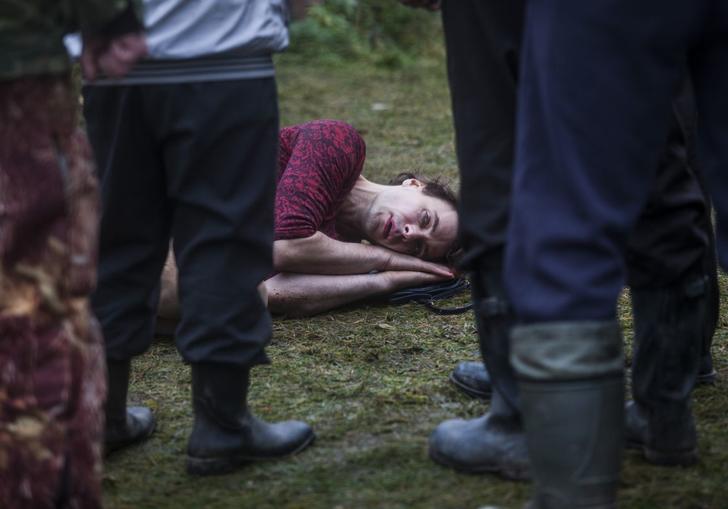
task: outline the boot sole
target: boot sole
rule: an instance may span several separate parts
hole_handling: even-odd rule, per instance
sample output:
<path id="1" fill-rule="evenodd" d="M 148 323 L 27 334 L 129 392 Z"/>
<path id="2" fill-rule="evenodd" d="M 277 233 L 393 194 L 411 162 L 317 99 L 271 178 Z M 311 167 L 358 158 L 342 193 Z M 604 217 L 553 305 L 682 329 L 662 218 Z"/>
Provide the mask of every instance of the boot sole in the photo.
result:
<path id="1" fill-rule="evenodd" d="M 667 453 L 650 449 L 643 445 L 643 454 L 646 460 L 652 464 L 664 466 L 681 466 L 686 467 L 694 465 L 699 461 L 698 452 L 697 448 L 688 451 L 672 452 Z"/>
<path id="2" fill-rule="evenodd" d="M 312 434 L 295 449 L 281 456 L 265 457 L 250 455 L 242 455 L 220 458 L 200 458 L 188 456 L 186 465 L 187 473 L 191 475 L 199 476 L 220 475 L 232 472 L 249 463 L 263 461 L 271 461 L 290 457 L 299 453 L 313 443 L 315 439 L 315 434 Z"/>
<path id="3" fill-rule="evenodd" d="M 466 466 L 453 462 L 448 458 L 430 449 L 429 454 L 430 458 L 435 462 L 446 467 L 448 467 L 460 472 L 468 474 L 493 474 L 498 475 L 507 480 L 514 481 L 531 481 L 531 476 L 527 467 L 496 465 L 470 465 Z"/>
<path id="4" fill-rule="evenodd" d="M 697 447 L 687 451 L 667 452 L 662 452 L 650 449 L 642 443 L 631 441 L 626 441 L 626 447 L 630 449 L 641 451 L 645 460 L 652 464 L 662 466 L 683 466 L 685 467 L 694 465 L 698 462 L 699 458 Z"/>
<path id="5" fill-rule="evenodd" d="M 490 399 L 492 392 L 490 391 L 485 392 L 473 389 L 472 386 L 465 384 L 450 374 L 449 378 L 450 382 L 454 385 L 461 391 L 467 395 L 473 398 L 482 400 L 486 400 Z"/>

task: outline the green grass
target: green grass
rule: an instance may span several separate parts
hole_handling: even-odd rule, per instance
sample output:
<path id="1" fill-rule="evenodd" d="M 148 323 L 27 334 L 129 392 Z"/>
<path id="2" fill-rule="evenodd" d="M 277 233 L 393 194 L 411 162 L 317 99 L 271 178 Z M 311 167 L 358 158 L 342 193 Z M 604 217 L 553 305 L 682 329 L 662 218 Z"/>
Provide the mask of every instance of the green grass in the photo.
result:
<path id="1" fill-rule="evenodd" d="M 374 305 L 354 307 L 304 320 L 276 320 L 269 353 L 273 364 L 254 369 L 251 402 L 257 413 L 267 419 L 302 418 L 313 425 L 318 435 L 315 445 L 294 459 L 248 466 L 231 475 L 200 479 L 184 474 L 184 450 L 191 426 L 190 375 L 171 342 L 159 342 L 135 363 L 130 397 L 154 407 L 159 427 L 149 442 L 111 457 L 106 466 L 104 488 L 108 508 L 475 508 L 491 505 L 515 509 L 528 499 L 529 485 L 506 482 L 491 476 L 460 475 L 436 465 L 427 458 L 427 437 L 443 418 L 478 416 L 486 407 L 458 393 L 447 381 L 447 374 L 458 360 L 475 358 L 477 341 L 471 313 L 450 318 L 435 316 L 416 304 L 396 307 Z M 394 71 L 352 64 L 342 67 L 325 66 L 288 56 L 279 59 L 279 83 L 283 126 L 315 118 L 347 119 L 363 133 L 369 147 L 365 175 L 383 181 L 405 169 L 417 168 L 429 176 L 443 175 L 456 182 L 457 177 L 447 85 L 442 62 Z M 626 453 L 620 492 L 621 508 L 728 508 L 728 383 L 728 324 L 723 322 L 715 341 L 716 366 L 722 377 L 716 386 L 698 388 L 695 396 L 700 435 L 701 462 L 697 467 L 670 469 L 651 467 L 633 453 Z M 625 296 L 619 307 L 627 337 L 631 327 Z"/>

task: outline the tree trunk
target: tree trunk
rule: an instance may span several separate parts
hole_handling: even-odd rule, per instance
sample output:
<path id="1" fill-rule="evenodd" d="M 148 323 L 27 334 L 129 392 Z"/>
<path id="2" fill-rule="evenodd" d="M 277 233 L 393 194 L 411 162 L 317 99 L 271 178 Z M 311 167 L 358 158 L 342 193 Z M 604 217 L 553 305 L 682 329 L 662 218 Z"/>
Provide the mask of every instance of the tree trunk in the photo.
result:
<path id="1" fill-rule="evenodd" d="M 319 4 L 323 2 L 323 0 L 291 0 L 292 8 L 292 16 L 293 20 L 299 20 L 305 18 L 307 11 L 309 7 L 315 4 Z"/>

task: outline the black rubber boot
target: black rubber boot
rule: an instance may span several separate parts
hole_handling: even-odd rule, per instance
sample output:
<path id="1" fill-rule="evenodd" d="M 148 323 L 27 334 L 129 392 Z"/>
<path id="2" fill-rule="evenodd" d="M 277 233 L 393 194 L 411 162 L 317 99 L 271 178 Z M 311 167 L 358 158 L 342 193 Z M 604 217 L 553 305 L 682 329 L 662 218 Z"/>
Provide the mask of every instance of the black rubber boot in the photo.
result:
<path id="1" fill-rule="evenodd" d="M 689 276 L 679 283 L 667 288 L 633 290 L 632 296 L 635 330 L 632 377 L 633 403 L 627 405 L 626 445 L 642 449 L 645 457 L 649 462 L 661 465 L 691 465 L 698 461 L 696 428 L 692 411 L 692 391 L 697 379 L 703 342 L 702 332 L 705 324 L 708 302 L 707 280 L 702 274 Z"/>
<path id="2" fill-rule="evenodd" d="M 708 238 L 708 244 L 702 260 L 702 271 L 706 276 L 706 318 L 703 324 L 703 337 L 701 355 L 696 383 L 701 384 L 714 384 L 717 376 L 713 366 L 712 351 L 712 344 L 714 335 L 717 328 L 720 315 L 720 289 L 718 277 L 718 266 L 715 234 L 710 212 L 711 209 L 709 195 L 701 172 L 697 172 L 696 175 L 706 198 L 708 211 L 703 217 L 703 228 Z"/>
<path id="3" fill-rule="evenodd" d="M 707 345 L 707 349 L 701 357 L 699 368 L 699 372 L 696 380 L 696 384 L 703 385 L 714 385 L 717 378 L 717 373 L 713 367 L 712 354 L 710 350 L 710 345 Z"/>
<path id="4" fill-rule="evenodd" d="M 622 435 L 624 402 L 622 372 L 621 339 L 617 322 L 574 322 L 544 323 L 513 327 L 513 363 L 518 374 L 522 410 L 534 483 L 534 493 L 529 507 L 536 509 L 615 509 L 623 439 Z"/>
<path id="5" fill-rule="evenodd" d="M 717 374 L 713 367 L 712 350 L 712 342 L 717 326 L 720 314 L 720 291 L 717 273 L 717 261 L 715 253 L 715 243 L 713 238 L 712 225 L 708 226 L 711 236 L 711 243 L 708 247 L 708 255 L 704 261 L 705 271 L 707 275 L 706 280 L 706 318 L 702 325 L 702 347 L 697 379 L 696 384 L 714 384 L 717 378 Z"/>
<path id="6" fill-rule="evenodd" d="M 483 362 L 479 361 L 465 361 L 458 364 L 449 377 L 450 381 L 462 392 L 471 397 L 484 400 L 490 398 L 492 391 L 492 386 L 490 376 Z"/>
<path id="7" fill-rule="evenodd" d="M 155 420 L 150 408 L 141 406 L 127 407 L 127 395 L 129 382 L 130 366 L 130 360 L 120 361 L 107 360 L 107 390 L 105 436 L 104 444 L 105 455 L 143 441 L 150 437 L 155 428 Z"/>
<path id="8" fill-rule="evenodd" d="M 479 362 L 475 365 L 484 373 L 492 372 L 492 401 L 488 412 L 479 418 L 467 420 L 455 419 L 443 422 L 432 433 L 429 443 L 429 455 L 435 461 L 456 470 L 473 473 L 495 473 L 512 480 L 524 480 L 529 478 L 529 462 L 518 404 L 518 392 L 516 380 L 509 362 L 509 340 L 508 335 L 512 321 L 502 284 L 499 270 L 475 272 L 472 277 L 474 306 L 480 341 L 480 348 L 488 365 L 487 372 Z"/>
<path id="9" fill-rule="evenodd" d="M 270 424 L 253 415 L 247 405 L 247 395 L 249 383 L 249 373 L 247 369 L 231 365 L 198 363 L 192 365 L 194 425 L 188 444 L 187 455 L 187 472 L 194 475 L 213 475 L 227 473 L 242 465 L 254 461 L 275 459 L 295 454 L 301 451 L 313 442 L 315 436 L 310 426 L 300 421 L 288 421 Z"/>
<path id="10" fill-rule="evenodd" d="M 498 391 L 494 391 L 489 411 L 479 418 L 466 420 L 462 419 L 453 419 L 440 423 L 431 435 L 429 442 L 430 457 L 439 464 L 467 473 L 494 473 L 510 480 L 530 480 L 528 455 L 524 433 L 519 413 L 511 409 L 504 401 Z"/>

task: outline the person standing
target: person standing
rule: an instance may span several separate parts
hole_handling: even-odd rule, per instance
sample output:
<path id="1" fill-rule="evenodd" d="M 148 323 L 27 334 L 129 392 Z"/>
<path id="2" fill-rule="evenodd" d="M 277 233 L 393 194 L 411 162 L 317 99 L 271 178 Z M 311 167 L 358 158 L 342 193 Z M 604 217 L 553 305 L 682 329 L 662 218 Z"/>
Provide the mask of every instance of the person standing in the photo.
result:
<path id="1" fill-rule="evenodd" d="M 530 470 L 520 408 L 518 382 L 509 361 L 510 347 L 508 336 L 514 319 L 502 279 L 502 271 L 513 173 L 516 103 L 525 2 L 509 2 L 441 1 L 461 179 L 461 239 L 466 252 L 462 264 L 472 272 L 474 301 L 481 348 L 488 372 L 478 363 L 460 364 L 451 377 L 468 391 L 492 384 L 492 401 L 489 411 L 478 419 L 446 421 L 436 428 L 430 439 L 430 454 L 435 461 L 462 471 L 498 473 L 508 478 L 526 479 Z M 685 385 L 679 398 L 688 398 L 696 376 L 691 363 L 704 350 L 704 379 L 714 378 L 709 349 L 717 321 L 718 293 L 715 255 L 709 204 L 694 164 L 695 129 L 691 87 L 686 82 L 673 104 L 673 120 L 657 170 L 650 200 L 639 219 L 638 228 L 630 238 L 624 261 L 628 268 L 635 323 L 634 401 L 628 413 L 632 445 L 643 447 L 647 439 L 641 431 L 645 423 L 644 409 L 657 405 L 665 383 Z M 660 353 L 666 348 L 681 349 L 686 365 L 668 370 Z"/>
<path id="2" fill-rule="evenodd" d="M 616 300 L 629 274 L 624 263 L 628 242 L 645 207 L 656 178 L 654 169 L 668 132 L 673 94 L 687 70 L 694 85 L 699 123 L 698 130 L 700 160 L 716 210 L 718 254 L 722 265 L 727 267 L 728 174 L 728 4 L 717 0 L 576 2 L 531 0 L 527 4 L 518 104 L 516 154 L 511 215 L 506 245 L 505 281 L 517 321 L 512 333 L 512 359 L 519 381 L 522 408 L 535 487 L 531 506 L 535 508 L 570 507 L 616 507 L 623 433 L 623 366 Z M 647 459 L 659 463 L 689 463 L 696 460 L 697 444 L 690 394 L 697 369 L 696 354 L 675 336 L 655 351 L 659 361 L 648 385 L 651 395 L 639 433 Z M 644 300 L 667 311 L 695 310 L 704 288 L 700 280 L 674 281 L 683 298 L 682 304 L 662 298 Z M 649 343 L 655 344 L 656 334 L 678 324 L 667 323 L 649 330 Z"/>
<path id="3" fill-rule="evenodd" d="M 104 331 L 109 377 L 106 437 L 109 452 L 144 440 L 154 431 L 154 417 L 148 407 L 126 407 L 131 359 L 149 348 L 153 335 L 160 277 L 171 239 L 179 272 L 180 322 L 176 331 L 176 344 L 184 360 L 192 365 L 194 424 L 187 448 L 187 469 L 191 474 L 206 475 L 230 471 L 246 462 L 289 455 L 300 451 L 314 440 L 313 430 L 299 420 L 269 424 L 251 414 L 247 402 L 251 367 L 269 362 L 264 349 L 271 336 L 271 320 L 256 288 L 272 271 L 273 211 L 279 121 L 272 54 L 288 45 L 286 1 L 280 0 L 186 2 L 180 0 L 144 1 L 145 25 L 149 39 L 149 56 L 121 80 L 100 79 L 84 87 L 84 113 L 100 171 L 102 187 L 99 282 L 92 304 Z"/>
<path id="4" fill-rule="evenodd" d="M 88 296 L 94 285 L 96 272 L 97 184 L 89 146 L 77 118 L 78 102 L 71 79 L 71 66 L 62 42 L 65 33 L 81 28 L 88 47 L 81 60 L 83 71 L 91 79 L 100 71 L 120 77 L 146 51 L 140 25 L 132 5 L 125 0 L 46 1 L 36 0 L 17 2 L 2 0 L 0 4 L 0 367 L 0 507 L 17 508 L 101 507 L 101 455 L 105 382 L 102 342 L 97 323 L 89 311 Z"/>

